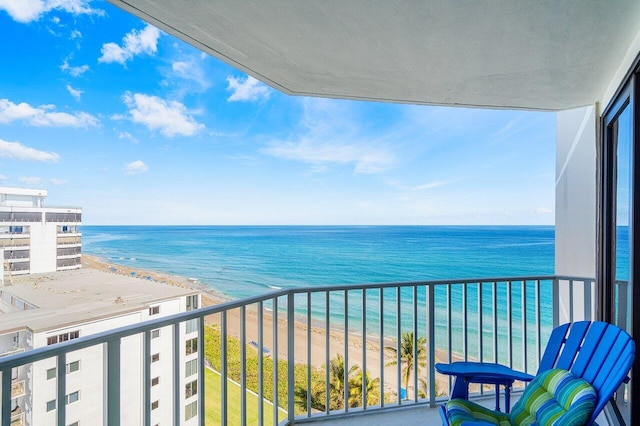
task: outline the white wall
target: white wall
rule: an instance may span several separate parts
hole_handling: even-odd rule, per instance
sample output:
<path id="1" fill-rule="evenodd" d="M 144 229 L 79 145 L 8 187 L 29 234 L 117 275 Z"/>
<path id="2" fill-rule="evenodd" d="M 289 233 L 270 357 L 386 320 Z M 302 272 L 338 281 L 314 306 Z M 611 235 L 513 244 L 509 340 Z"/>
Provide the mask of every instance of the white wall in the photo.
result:
<path id="1" fill-rule="evenodd" d="M 30 273 L 40 273 L 56 271 L 57 261 L 57 224 L 49 222 L 41 222 L 39 223 L 30 223 L 30 239 L 31 243 L 30 252 Z"/>
<path id="2" fill-rule="evenodd" d="M 591 106 L 557 112 L 556 166 L 555 265 L 555 274 L 594 278 L 596 270 L 596 180 L 597 160 L 596 156 L 597 112 L 595 106 Z M 569 321 L 567 305 L 569 292 L 566 283 L 561 283 L 560 288 L 560 324 Z M 574 310 L 574 320 L 584 318 L 584 313 L 580 312 L 584 295 L 582 286 L 575 286 L 574 291 Z"/>

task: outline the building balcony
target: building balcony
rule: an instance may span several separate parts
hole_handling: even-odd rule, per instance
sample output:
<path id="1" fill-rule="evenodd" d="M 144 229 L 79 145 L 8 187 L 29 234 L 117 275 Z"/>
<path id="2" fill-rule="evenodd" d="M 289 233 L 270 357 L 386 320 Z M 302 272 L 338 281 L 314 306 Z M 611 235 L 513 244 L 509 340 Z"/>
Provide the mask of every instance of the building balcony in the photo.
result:
<path id="1" fill-rule="evenodd" d="M 262 419 L 264 424 L 322 423 L 341 424 L 361 424 L 389 419 L 404 419 L 402 424 L 425 424 L 425 418 L 437 419 L 437 406 L 446 400 L 452 386 L 451 379 L 435 372 L 434 363 L 461 360 L 495 361 L 534 374 L 552 327 L 564 322 L 593 318 L 594 279 L 556 276 L 538 276 L 323 287 L 284 290 L 189 311 L 5 357 L 0 360 L 0 370 L 9 381 L 13 368 L 47 359 L 55 359 L 58 366 L 64 366 L 66 354 L 97 346 L 104 346 L 106 379 L 97 385 L 104 389 L 110 426 L 120 424 L 120 406 L 126 395 L 126 381 L 133 378 L 123 376 L 119 367 L 127 337 L 140 336 L 142 359 L 150 360 L 142 366 L 139 378 L 145 408 L 151 405 L 152 331 L 160 329 L 162 334 L 169 333 L 175 342 L 185 341 L 196 358 L 185 356 L 185 344 L 173 344 L 171 350 L 160 354 L 162 360 L 170 360 L 176 367 L 186 361 L 185 369 L 175 368 L 172 424 L 182 424 L 186 411 L 185 385 L 189 392 L 189 406 L 197 400 L 197 417 L 203 425 L 205 416 L 217 415 L 215 424 L 242 424 L 248 417 Z M 405 343 L 410 343 L 421 367 L 406 372 L 402 355 Z M 6 425 L 11 419 L 9 395 L 2 395 L 1 424 Z M 495 396 L 493 388 L 477 385 L 470 390 L 477 399 Z M 197 322 L 197 340 L 185 339 L 183 322 Z M 626 306 L 626 282 L 619 284 L 619 307 Z M 65 401 L 57 401 L 58 419 L 65 419 Z M 65 396 L 65 380 L 57 380 L 58 398 Z M 143 409 L 143 417 L 150 419 L 151 409 Z M 334 371 L 341 371 L 342 376 L 333 381 Z"/>
<path id="2" fill-rule="evenodd" d="M 22 381 L 14 381 L 11 386 L 11 398 L 14 399 L 18 398 L 25 395 L 26 393 L 26 384 L 25 380 L 20 380 Z"/>
<path id="3" fill-rule="evenodd" d="M 24 426 L 26 425 L 25 418 L 25 414 L 26 413 L 22 412 L 17 414 L 12 414 L 10 418 L 10 426 Z"/>

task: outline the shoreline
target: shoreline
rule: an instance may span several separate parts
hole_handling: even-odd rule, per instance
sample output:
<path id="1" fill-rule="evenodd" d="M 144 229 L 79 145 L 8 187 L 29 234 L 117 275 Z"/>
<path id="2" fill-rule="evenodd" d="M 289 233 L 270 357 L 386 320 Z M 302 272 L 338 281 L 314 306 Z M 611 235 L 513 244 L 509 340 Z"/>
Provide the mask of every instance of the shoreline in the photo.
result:
<path id="1" fill-rule="evenodd" d="M 327 363 L 327 351 L 329 360 L 339 354 L 344 355 L 347 345 L 349 364 L 363 367 L 363 335 L 351 332 L 347 335 L 339 328 L 326 329 L 315 325 L 313 319 L 310 328 L 296 316 L 294 323 L 294 362 L 306 365 L 310 359 L 312 367 L 319 368 Z M 82 253 L 82 266 L 106 272 L 152 280 L 156 282 L 201 292 L 202 308 L 234 300 L 218 293 L 209 286 L 182 276 L 121 265 L 93 255 Z M 388 366 L 393 359 L 391 352 L 381 348 L 395 345 L 396 339 L 384 338 L 381 342 L 379 337 L 366 335 L 366 348 L 367 370 L 373 377 L 381 377 L 381 364 L 383 365 L 385 390 L 396 393 L 397 387 L 397 366 Z M 260 350 L 253 343 L 259 340 L 258 326 L 259 322 L 257 306 L 253 305 L 245 309 L 245 343 L 253 350 Z M 265 354 L 273 355 L 274 342 L 273 335 L 273 311 L 265 308 L 262 315 L 263 329 L 263 348 L 268 350 Z M 288 324 L 281 313 L 278 318 L 277 358 L 287 360 L 287 332 Z M 241 338 L 241 310 L 237 308 L 227 312 L 227 333 L 237 339 Z M 448 377 L 436 373 L 436 382 L 441 393 L 448 389 Z M 205 317 L 205 325 L 219 326 L 221 322 L 220 313 Z M 447 361 L 449 353 L 436 347 L 436 362 Z"/>

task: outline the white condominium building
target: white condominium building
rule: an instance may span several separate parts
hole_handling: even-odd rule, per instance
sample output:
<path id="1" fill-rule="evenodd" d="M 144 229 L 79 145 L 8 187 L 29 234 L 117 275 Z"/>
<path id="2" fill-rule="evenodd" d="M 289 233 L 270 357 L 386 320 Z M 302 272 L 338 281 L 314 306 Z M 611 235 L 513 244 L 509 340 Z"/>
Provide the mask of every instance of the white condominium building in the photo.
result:
<path id="1" fill-rule="evenodd" d="M 0 257 L 2 261 L 4 274 L 0 274 L 0 281 L 4 275 L 7 280 L 16 275 L 74 269 L 81 268 L 81 235 L 78 228 L 81 223 L 82 209 L 75 207 L 44 207 L 44 200 L 47 195 L 47 190 L 0 187 Z"/>
<path id="2" fill-rule="evenodd" d="M 79 269 L 13 277 L 13 284 L 0 287 L 0 356 L 42 347 L 194 309 L 200 306 L 200 296 L 197 291 L 139 278 L 90 269 Z M 197 319 L 180 324 L 178 343 L 179 350 L 175 350 L 172 326 L 151 331 L 150 360 L 150 413 L 152 425 L 172 424 L 170 420 L 179 416 L 183 425 L 198 425 L 198 379 L 203 372 L 198 372 L 198 328 Z M 66 424 L 76 426 L 106 424 L 106 349 L 102 344 L 66 354 Z M 12 376 L 12 426 L 33 425 L 56 425 L 57 378 L 56 359 L 52 358 L 14 369 Z M 143 355 L 144 335 L 135 335 L 122 339 L 120 367 L 122 425 L 141 425 L 145 411 L 143 373 L 145 366 Z M 179 407 L 181 413 L 174 413 L 174 407 Z"/>

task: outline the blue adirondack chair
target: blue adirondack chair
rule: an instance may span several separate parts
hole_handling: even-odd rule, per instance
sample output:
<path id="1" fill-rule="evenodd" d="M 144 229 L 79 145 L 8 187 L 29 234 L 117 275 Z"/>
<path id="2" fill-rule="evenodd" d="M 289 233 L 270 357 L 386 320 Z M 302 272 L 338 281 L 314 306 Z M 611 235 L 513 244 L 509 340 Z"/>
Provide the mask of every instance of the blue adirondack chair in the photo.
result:
<path id="1" fill-rule="evenodd" d="M 444 426 L 451 425 L 450 417 L 458 416 L 456 422 L 460 422 L 460 413 L 465 420 L 462 424 L 467 426 L 488 424 L 478 421 L 487 416 L 495 418 L 498 424 L 517 424 L 521 412 L 536 392 L 535 388 L 554 379 L 552 375 L 565 374 L 563 383 L 567 383 L 571 380 L 582 383 L 587 382 L 593 389 L 585 425 L 591 425 L 621 384 L 626 381 L 635 356 L 635 344 L 630 335 L 616 326 L 603 322 L 582 321 L 558 326 L 552 332 L 535 377 L 511 369 L 500 364 L 459 362 L 450 364 L 436 364 L 436 369 L 440 372 L 457 376 L 449 403 L 440 407 L 440 413 Z M 509 409 L 508 393 L 514 380 L 528 381 L 533 380 L 514 407 L 513 412 L 509 414 L 499 412 L 499 400 L 496 394 L 497 405 L 496 411 L 489 410 L 467 401 L 469 383 L 485 383 L 505 386 L 505 402 L 507 413 Z M 566 391 L 557 391 L 563 395 L 554 395 L 555 399 L 563 398 L 560 405 L 570 405 L 571 401 L 566 401 Z M 572 400 L 577 411 L 588 398 Z"/>

